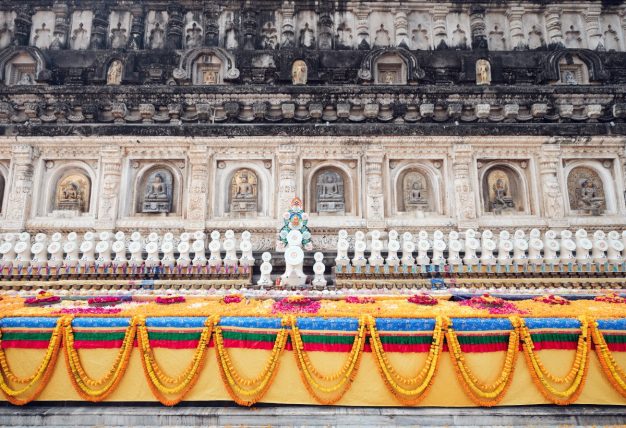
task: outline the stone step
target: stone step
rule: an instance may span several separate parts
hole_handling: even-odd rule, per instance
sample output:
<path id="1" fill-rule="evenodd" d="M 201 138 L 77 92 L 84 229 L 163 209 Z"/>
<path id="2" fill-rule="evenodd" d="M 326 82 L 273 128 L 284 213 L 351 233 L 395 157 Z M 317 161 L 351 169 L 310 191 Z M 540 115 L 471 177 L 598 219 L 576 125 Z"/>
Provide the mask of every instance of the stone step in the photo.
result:
<path id="1" fill-rule="evenodd" d="M 473 408 L 373 408 L 306 406 L 273 406 L 265 405 L 251 409 L 231 406 L 223 407 L 212 407 L 197 403 L 186 404 L 171 408 L 152 404 L 128 406 L 109 403 L 97 405 L 61 404 L 54 406 L 36 404 L 23 407 L 14 407 L 6 404 L 0 405 L 0 425 L 4 427 L 37 427 L 41 426 L 56 427 L 129 427 L 242 426 L 250 427 L 269 426 L 379 427 L 388 426 L 608 426 L 624 426 L 626 422 L 626 407 L 614 406 L 571 406 L 567 407 L 543 406 L 499 407 L 489 409 Z"/>

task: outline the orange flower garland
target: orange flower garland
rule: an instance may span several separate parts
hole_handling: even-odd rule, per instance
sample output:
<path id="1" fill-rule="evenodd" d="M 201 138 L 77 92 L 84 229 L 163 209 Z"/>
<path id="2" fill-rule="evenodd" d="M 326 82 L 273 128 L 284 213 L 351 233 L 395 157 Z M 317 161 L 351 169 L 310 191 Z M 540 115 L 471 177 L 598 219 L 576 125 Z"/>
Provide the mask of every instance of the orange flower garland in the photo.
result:
<path id="1" fill-rule="evenodd" d="M 529 330 L 522 319 L 521 323 L 522 345 L 527 364 L 534 383 L 545 398 L 555 404 L 560 405 L 568 405 L 575 402 L 582 392 L 583 386 L 586 380 L 589 364 L 589 354 L 591 342 L 588 338 L 589 323 L 585 317 L 580 317 L 581 331 L 578 342 L 574 365 L 577 369 L 569 387 L 562 391 L 554 388 L 550 383 L 550 379 L 559 379 L 552 375 L 547 373 L 547 371 L 536 355 L 534 349 L 534 344 Z"/>
<path id="2" fill-rule="evenodd" d="M 617 392 L 626 398 L 626 372 L 618 365 L 609 349 L 605 339 L 598 327 L 597 322 L 590 322 L 592 337 L 595 347 L 595 351 L 604 373 L 609 381 Z"/>
<path id="3" fill-rule="evenodd" d="M 516 317 L 509 317 L 514 328 L 510 331 L 508 346 L 502 371 L 497 380 L 490 384 L 485 384 L 478 380 L 465 363 L 465 359 L 457 337 L 450 325 L 446 334 L 446 339 L 450 350 L 450 354 L 455 371 L 458 379 L 470 399 L 479 405 L 488 407 L 497 405 L 504 397 L 512 380 L 519 349 L 519 319 Z"/>

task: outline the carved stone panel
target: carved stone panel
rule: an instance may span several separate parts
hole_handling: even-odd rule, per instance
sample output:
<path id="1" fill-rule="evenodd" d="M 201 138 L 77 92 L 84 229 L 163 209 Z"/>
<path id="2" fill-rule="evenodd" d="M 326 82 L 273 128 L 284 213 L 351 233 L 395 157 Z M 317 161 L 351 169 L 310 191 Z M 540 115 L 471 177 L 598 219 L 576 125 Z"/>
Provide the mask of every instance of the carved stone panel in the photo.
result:
<path id="1" fill-rule="evenodd" d="M 72 15 L 72 21 L 70 33 L 70 48 L 76 50 L 84 50 L 89 48 L 91 37 L 91 31 L 93 16 L 93 11 L 75 11 Z"/>
<path id="2" fill-rule="evenodd" d="M 120 85 L 122 81 L 123 73 L 123 63 L 119 60 L 115 60 L 111 62 L 107 71 L 107 85 Z"/>
<path id="3" fill-rule="evenodd" d="M 141 213 L 171 213 L 173 194 L 173 178 L 171 172 L 165 169 L 158 169 L 149 173 L 145 181 L 145 190 L 143 196 Z"/>
<path id="4" fill-rule="evenodd" d="M 15 11 L 0 11 L 0 49 L 3 49 L 8 46 L 11 45 L 14 39 L 15 31 L 15 27 L 14 23 L 16 15 Z"/>
<path id="5" fill-rule="evenodd" d="M 130 31 L 132 16 L 130 12 L 126 11 L 112 11 L 110 15 L 109 24 L 110 24 L 109 31 L 109 44 L 112 49 L 122 49 L 128 46 L 130 38 Z"/>
<path id="6" fill-rule="evenodd" d="M 53 39 L 53 33 L 55 25 L 55 14 L 51 11 L 38 11 L 33 15 L 32 20 L 30 44 L 41 49 L 48 49 L 52 43 Z"/>
<path id="7" fill-rule="evenodd" d="M 230 211 L 233 213 L 257 213 L 258 199 L 257 178 L 255 173 L 249 169 L 239 169 L 232 177 L 230 189 Z"/>
<path id="8" fill-rule="evenodd" d="M 410 170 L 404 174 L 398 184 L 401 186 L 401 192 L 397 192 L 399 201 L 398 211 L 403 212 L 423 211 L 422 212 L 430 211 L 429 195 L 430 191 L 428 181 L 424 175 L 417 171 L 412 171 Z"/>
<path id="9" fill-rule="evenodd" d="M 89 208 L 91 185 L 89 178 L 84 174 L 76 172 L 71 172 L 61 177 L 56 186 L 55 199 L 55 210 L 64 211 L 75 211 L 80 213 L 87 212 Z"/>
<path id="10" fill-rule="evenodd" d="M 331 170 L 325 170 L 317 175 L 316 186 L 316 211 L 321 214 L 322 213 L 345 214 L 345 204 L 344 181 L 342 175 L 335 171 Z"/>
<path id="11" fill-rule="evenodd" d="M 585 214 L 597 216 L 602 214 L 606 209 L 606 203 L 604 185 L 599 175 L 594 169 L 586 167 L 577 167 L 572 169 L 567 178 L 567 187 L 571 210 L 577 211 L 581 214 Z"/>

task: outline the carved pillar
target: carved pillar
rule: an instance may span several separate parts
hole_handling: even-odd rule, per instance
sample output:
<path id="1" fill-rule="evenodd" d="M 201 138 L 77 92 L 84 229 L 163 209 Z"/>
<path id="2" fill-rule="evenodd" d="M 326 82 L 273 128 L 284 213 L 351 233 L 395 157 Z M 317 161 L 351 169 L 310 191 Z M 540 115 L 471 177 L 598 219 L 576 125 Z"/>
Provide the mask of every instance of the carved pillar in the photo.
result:
<path id="1" fill-rule="evenodd" d="M 219 46 L 219 26 L 218 22 L 219 16 L 219 7 L 213 2 L 207 2 L 205 6 L 203 14 L 204 14 L 205 30 L 205 42 L 206 46 L 214 47 Z"/>
<path id="2" fill-rule="evenodd" d="M 139 5 L 136 5 L 131 8 L 132 21 L 131 22 L 130 38 L 128 46 L 132 50 L 138 50 L 143 49 L 144 39 L 144 12 L 143 7 Z"/>
<path id="3" fill-rule="evenodd" d="M 409 42 L 408 29 L 408 24 L 407 15 L 405 10 L 401 10 L 396 13 L 394 21 L 395 31 L 395 42 L 396 46 L 404 47 L 408 49 L 410 44 Z"/>
<path id="4" fill-rule="evenodd" d="M 24 230 L 29 214 L 33 185 L 33 170 L 34 152 L 32 147 L 28 145 L 14 145 L 12 148 L 12 157 L 11 161 L 12 173 L 12 181 L 11 185 L 7 187 L 9 189 L 6 219 L 3 223 L 3 229 L 8 230 L 19 231 Z"/>
<path id="5" fill-rule="evenodd" d="M 472 164 L 472 147 L 467 144 L 458 144 L 454 146 L 453 157 L 454 189 L 457 217 L 458 224 L 460 228 L 475 227 L 475 220 L 477 215 L 475 195 L 475 191 L 472 187 L 470 176 L 470 168 Z"/>
<path id="6" fill-rule="evenodd" d="M 16 9 L 16 17 L 14 21 L 15 43 L 19 46 L 28 46 L 29 44 L 30 35 L 32 23 L 32 9 L 28 6 L 21 6 Z"/>
<path id="7" fill-rule="evenodd" d="M 95 50 L 106 49 L 107 45 L 107 35 L 108 27 L 109 11 L 106 6 L 97 6 L 94 12 L 94 16 L 92 22 L 90 48 Z"/>
<path id="8" fill-rule="evenodd" d="M 523 22 L 522 20 L 524 12 L 524 6 L 512 6 L 507 10 L 506 14 L 509 21 L 509 27 L 511 39 L 511 43 L 514 50 L 520 50 L 526 48 L 526 38 L 523 31 Z"/>
<path id="9" fill-rule="evenodd" d="M 384 228 L 384 199 L 382 181 L 382 171 L 384 155 L 384 151 L 381 145 L 373 145 L 367 148 L 365 156 L 366 195 L 366 217 L 369 228 Z"/>
<path id="10" fill-rule="evenodd" d="M 277 157 L 279 176 L 278 201 L 278 215 L 282 216 L 283 212 L 287 211 L 290 207 L 290 203 L 293 198 L 297 196 L 296 191 L 297 185 L 296 181 L 297 163 L 297 154 L 296 147 L 290 144 L 283 144 L 279 146 Z M 305 210 L 310 211 L 312 207 L 305 207 Z"/>
<path id="11" fill-rule="evenodd" d="M 470 8 L 470 24 L 472 39 L 472 49 L 486 49 L 487 47 L 486 29 L 485 18 L 485 8 L 479 5 L 475 5 Z"/>
<path id="12" fill-rule="evenodd" d="M 318 47 L 320 49 L 333 49 L 333 44 L 334 36 L 332 15 L 328 5 L 324 5 L 324 8 L 320 12 L 320 17 L 318 23 L 319 28 Z"/>
<path id="13" fill-rule="evenodd" d="M 108 145 L 101 148 L 100 152 L 101 162 L 101 188 L 98 202 L 96 228 L 102 230 L 114 230 L 118 211 L 122 165 L 122 152 L 119 146 L 112 145 Z"/>
<path id="14" fill-rule="evenodd" d="M 243 13 L 243 31 L 244 41 L 243 48 L 246 50 L 253 50 L 256 48 L 257 34 L 257 12 L 252 9 L 245 9 Z"/>
<path id="15" fill-rule="evenodd" d="M 370 11 L 365 5 L 361 5 L 361 6 L 357 8 L 355 12 L 357 19 L 356 29 L 357 37 L 357 43 L 358 49 L 362 49 L 366 50 L 370 48 L 370 43 L 369 24 L 368 19 Z"/>
<path id="16" fill-rule="evenodd" d="M 586 28 L 588 39 L 588 49 L 596 49 L 602 40 L 602 35 L 600 23 L 600 17 L 602 9 L 602 4 L 591 4 L 586 11 L 584 15 L 586 24 Z"/>
<path id="17" fill-rule="evenodd" d="M 432 14 L 433 24 L 433 37 L 434 45 L 435 49 L 439 48 L 443 48 L 447 47 L 447 29 L 446 20 L 448 9 L 445 5 L 437 4 L 433 8 Z"/>
<path id="18" fill-rule="evenodd" d="M 285 1 L 282 6 L 283 23 L 281 33 L 281 47 L 295 47 L 295 32 L 293 18 L 295 11 L 293 2 Z"/>
<path id="19" fill-rule="evenodd" d="M 563 223 L 565 214 L 565 208 L 564 199 L 557 175 L 561 150 L 559 144 L 545 144 L 541 147 L 540 160 L 540 169 L 542 189 L 544 216 L 548 221 L 548 227 L 562 227 L 568 225 Z"/>
<path id="20" fill-rule="evenodd" d="M 190 176 L 189 195 L 187 215 L 188 222 L 187 226 L 189 229 L 202 230 L 206 221 L 207 213 L 208 185 L 209 163 L 210 153 L 206 145 L 193 145 L 188 152 L 190 168 Z M 223 191 L 228 191 L 228 189 L 223 189 Z"/>
<path id="21" fill-rule="evenodd" d="M 54 40 L 50 47 L 51 49 L 58 50 L 66 48 L 67 39 L 67 35 L 69 27 L 68 16 L 68 6 L 64 3 L 55 3 L 53 6 L 53 11 L 55 14 L 55 25 L 53 34 Z"/>
<path id="22" fill-rule="evenodd" d="M 563 37 L 561 23 L 561 6 L 551 6 L 546 9 L 545 15 L 545 19 L 548 39 L 548 45 L 563 45 Z"/>
<path id="23" fill-rule="evenodd" d="M 184 24 L 184 11 L 180 5 L 174 3 L 168 5 L 167 9 L 169 18 L 167 23 L 166 40 L 167 47 L 170 49 L 181 49 L 182 45 Z"/>

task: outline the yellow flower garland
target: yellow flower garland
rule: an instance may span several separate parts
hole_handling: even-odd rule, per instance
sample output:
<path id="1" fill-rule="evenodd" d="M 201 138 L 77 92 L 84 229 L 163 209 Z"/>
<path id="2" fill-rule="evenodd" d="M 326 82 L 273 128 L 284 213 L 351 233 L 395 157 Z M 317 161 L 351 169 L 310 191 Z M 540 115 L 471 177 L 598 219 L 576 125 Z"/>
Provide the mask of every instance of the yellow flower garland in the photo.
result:
<path id="1" fill-rule="evenodd" d="M 567 405 L 576 401 L 582 391 L 582 387 L 585 382 L 588 369 L 589 352 L 591 343 L 588 337 L 589 323 L 585 317 L 580 317 L 581 329 L 581 333 L 579 337 L 574 363 L 578 368 L 574 377 L 569 386 L 564 390 L 558 390 L 551 385 L 545 368 L 538 358 L 534 350 L 534 344 L 529 330 L 521 320 L 522 346 L 527 363 L 533 381 L 545 398 L 555 404 L 560 405 Z"/>
<path id="2" fill-rule="evenodd" d="M 605 375 L 616 391 L 626 398 L 626 372 L 619 366 L 608 347 L 603 335 L 599 330 L 597 322 L 590 322 L 592 336 L 595 347 L 595 351 Z"/>
<path id="3" fill-rule="evenodd" d="M 496 405 L 503 399 L 512 379 L 519 348 L 519 320 L 516 316 L 510 318 L 513 328 L 509 334 L 509 340 L 503 368 L 496 381 L 490 384 L 485 384 L 480 381 L 476 377 L 465 363 L 465 358 L 456 334 L 450 323 L 446 335 L 450 356 L 458 378 L 468 397 L 478 405 L 487 407 Z"/>
<path id="4" fill-rule="evenodd" d="M 145 318 L 141 317 L 138 322 L 137 332 L 138 340 L 142 355 L 141 356 L 142 365 L 151 390 L 157 399 L 165 405 L 171 406 L 179 403 L 196 383 L 204 363 L 205 357 L 215 321 L 213 318 L 207 318 L 194 355 L 190 364 L 182 374 L 175 378 L 165 375 L 156 361 L 153 350 L 149 342 L 149 337 L 145 323 Z M 174 400 L 165 399 L 165 395 L 173 395 L 178 394 L 180 395 Z"/>
<path id="5" fill-rule="evenodd" d="M 390 364 L 376 328 L 374 317 L 368 316 L 368 320 L 371 347 L 374 352 L 379 371 L 389 391 L 402 403 L 406 405 L 415 405 L 424 398 L 432 385 L 432 381 L 437 370 L 443 345 L 443 331 L 444 327 L 448 322 L 441 317 L 437 316 L 430 349 L 424 367 L 415 378 L 406 378 L 399 375 L 395 369 Z M 413 389 L 408 387 L 416 385 Z M 405 388 L 402 384 L 409 386 Z"/>
<path id="6" fill-rule="evenodd" d="M 304 385 L 313 398 L 321 404 L 328 405 L 336 403 L 345 395 L 358 371 L 363 352 L 365 340 L 365 328 L 366 324 L 363 318 L 359 318 L 359 326 L 351 349 L 342 368 L 333 375 L 325 375 L 320 372 L 313 366 L 307 353 L 304 349 L 304 344 L 298 328 L 296 318 L 290 316 L 291 335 L 295 357 Z M 340 390 L 334 397 L 327 399 L 320 396 L 316 390 L 326 393 L 331 393 Z M 315 378 L 327 382 L 340 380 L 331 386 L 325 386 L 319 383 Z"/>
<path id="7" fill-rule="evenodd" d="M 42 392 L 48 381 L 52 373 L 56 363 L 62 340 L 61 334 L 61 330 L 64 320 L 63 318 L 59 318 L 52 333 L 50 341 L 43 360 L 34 375 L 24 379 L 20 379 L 11 372 L 4 352 L 0 352 L 0 359 L 2 359 L 0 381 L 0 388 L 9 402 L 16 405 L 24 405 L 34 400 Z M 28 379 L 28 382 L 15 382 L 18 383 L 28 384 L 20 389 L 13 389 L 9 384 L 6 379 L 16 379 L 23 380 Z M 21 399 L 16 397 L 24 394 L 35 386 L 38 382 L 37 386 L 28 398 Z M 0 349 L 2 349 L 1 336 L 0 338 Z"/>
<path id="8" fill-rule="evenodd" d="M 93 402 L 98 402 L 102 401 L 116 389 L 123 376 L 126 371 L 133 347 L 137 329 L 137 317 L 132 317 L 130 326 L 127 329 L 121 346 L 115 359 L 111 369 L 105 375 L 96 381 L 87 374 L 81 362 L 77 351 L 74 346 L 74 336 L 72 326 L 72 317 L 67 317 L 64 321 L 65 361 L 72 384 L 77 392 L 83 399 Z M 94 388 L 104 386 L 98 390 Z"/>
<path id="9" fill-rule="evenodd" d="M 260 375 L 253 379 L 247 379 L 238 374 L 226 349 L 223 342 L 222 330 L 219 326 L 215 326 L 214 340 L 216 349 L 216 356 L 221 377 L 231 398 L 240 405 L 250 406 L 259 401 L 265 394 L 271 385 L 278 369 L 280 356 L 284 350 L 289 335 L 285 327 L 288 320 L 283 317 L 282 324 L 283 326 L 278 333 L 269 359 Z M 240 397 L 245 395 L 247 398 Z"/>

